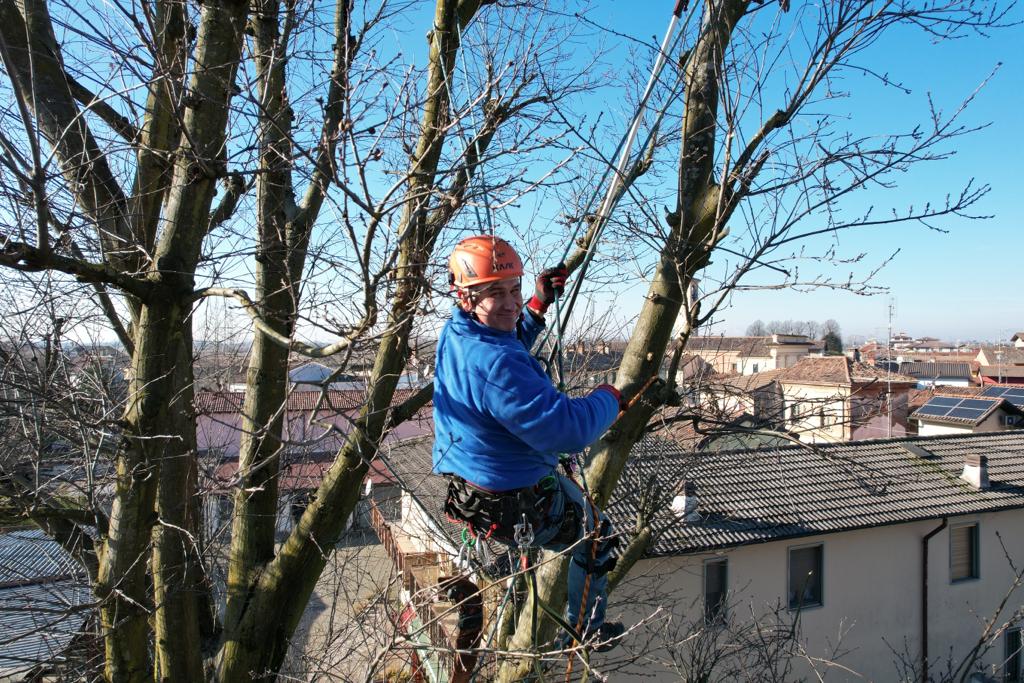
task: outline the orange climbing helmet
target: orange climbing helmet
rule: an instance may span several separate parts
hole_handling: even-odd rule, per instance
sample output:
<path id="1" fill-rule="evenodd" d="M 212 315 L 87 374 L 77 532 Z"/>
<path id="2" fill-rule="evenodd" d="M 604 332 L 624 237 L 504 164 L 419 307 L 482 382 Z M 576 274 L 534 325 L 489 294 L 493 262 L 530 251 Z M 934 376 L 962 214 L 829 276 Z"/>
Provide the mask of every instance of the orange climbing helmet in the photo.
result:
<path id="1" fill-rule="evenodd" d="M 485 284 L 512 277 L 522 277 L 524 273 L 522 261 L 511 245 L 503 239 L 488 235 L 477 235 L 463 240 L 455 247 L 449 260 L 449 279 L 453 289 Z"/>

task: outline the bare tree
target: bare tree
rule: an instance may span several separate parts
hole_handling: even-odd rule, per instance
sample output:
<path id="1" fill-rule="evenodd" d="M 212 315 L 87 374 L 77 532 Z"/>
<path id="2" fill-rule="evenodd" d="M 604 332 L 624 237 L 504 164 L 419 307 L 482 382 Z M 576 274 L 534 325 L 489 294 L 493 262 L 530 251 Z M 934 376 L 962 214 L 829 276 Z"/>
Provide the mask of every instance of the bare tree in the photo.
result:
<path id="1" fill-rule="evenodd" d="M 764 336 L 768 334 L 768 330 L 765 324 L 762 320 L 758 319 L 749 325 L 746 330 L 746 335 L 751 336 Z"/>
<path id="2" fill-rule="evenodd" d="M 6 228 L 0 234 L 0 264 L 25 295 L 12 311 L 59 301 L 62 310 L 45 312 L 30 341 L 60 337 L 64 311 L 100 317 L 130 357 L 124 394 L 87 419 L 58 401 L 14 416 L 7 426 L 41 424 L 69 411 L 74 419 L 53 423 L 53 434 L 81 433 L 82 456 L 111 463 L 108 479 L 55 506 L 51 488 L 14 476 L 46 456 L 39 447 L 4 465 L 4 508 L 45 528 L 91 571 L 104 647 L 104 676 L 115 681 L 273 678 L 283 663 L 292 634 L 353 508 L 371 460 L 388 431 L 430 397 L 429 386 L 406 405 L 392 405 L 418 326 L 429 329 L 439 258 L 463 228 L 480 225 L 540 186 L 581 189 L 557 174 L 579 148 L 606 167 L 598 132 L 582 129 L 568 102 L 591 85 L 589 68 L 566 68 L 573 23 L 531 1 L 436 0 L 421 69 L 391 38 L 406 34 L 416 2 L 334 2 L 330 8 L 300 0 L 102 3 L 0 0 L 0 45 L 8 104 L 0 110 L 0 163 Z M 777 273 L 780 285 L 870 289 L 865 282 L 802 279 L 786 261 L 799 241 L 869 225 L 915 223 L 966 213 L 987 188 L 969 184 L 947 200 L 887 216 L 846 217 L 834 210 L 851 192 L 948 152 L 947 142 L 969 131 L 952 115 L 931 112 L 924 127 L 880 139 L 856 136 L 829 114 L 810 130 L 796 123 L 838 91 L 832 78 L 848 69 L 874 70 L 857 60 L 892 27 L 916 26 L 938 38 L 965 36 L 1001 23 L 1001 8 L 963 0 L 919 4 L 839 2 L 813 6 L 709 0 L 690 6 L 662 97 L 675 122 L 652 133 L 603 214 L 576 202 L 587 230 L 566 262 L 581 277 L 594 252 L 615 240 L 633 249 L 646 244 L 650 287 L 616 379 L 633 406 L 593 451 L 586 477 L 599 505 L 607 504 L 629 453 L 659 407 L 681 400 L 675 378 L 686 339 L 756 272 Z M 219 620 L 202 532 L 193 391 L 193 317 L 210 300 L 229 299 L 250 319 L 253 328 L 223 617 Z M 364 403 L 310 503 L 283 543 L 274 542 L 289 357 L 346 358 L 366 346 L 376 349 Z M 554 561 L 539 572 L 540 597 L 548 605 L 561 605 L 564 568 Z M 527 607 L 508 645 L 521 653 L 534 647 Z M 501 678 L 520 681 L 531 659 L 509 660 Z M 640 528 L 624 557 L 640 558 L 651 534 Z M 790 89 L 775 92 L 770 75 L 792 67 Z M 656 379 L 674 336 L 667 383 Z M 794 59 L 791 35 L 807 36 Z M 613 264 L 634 254 L 604 253 Z M 600 264 L 586 276 L 600 282 Z"/>
<path id="3" fill-rule="evenodd" d="M 104 675 L 112 681 L 273 678 L 284 660 L 295 626 L 359 496 L 364 476 L 380 442 L 416 406 L 391 408 L 418 317 L 430 309 L 435 247 L 455 238 L 467 207 L 507 202 L 542 185 L 570 158 L 537 154 L 567 133 L 552 107 L 588 87 L 588 79 L 562 70 L 567 21 L 538 22 L 530 2 L 490 8 L 488 0 L 437 0 L 422 69 L 392 39 L 418 7 L 412 2 L 297 2 L 220 0 L 194 4 L 170 0 L 118 4 L 11 0 L 0 3 L 0 45 L 11 104 L 2 110 L 2 155 L 6 227 L 0 237 L 0 262 L 12 280 L 42 284 L 25 299 L 33 307 L 51 297 L 71 308 L 97 310 L 130 357 L 126 392 L 104 456 L 115 466 L 107 483 L 113 502 L 78 497 L 59 509 L 44 505 L 48 490 L 11 476 L 3 493 L 9 509 L 49 530 L 92 567 L 105 648 Z M 193 388 L 193 315 L 210 298 L 228 298 L 250 318 L 253 326 L 223 618 L 218 620 L 202 533 Z M 315 495 L 283 545 L 274 542 L 289 357 L 344 357 L 371 344 L 377 348 L 363 406 Z M 5 475 L 39 462 L 38 449 L 5 469 Z M 536 174 L 524 175 L 521 166 L 528 157 Z M 40 421 L 39 415 L 22 414 L 23 425 Z"/>

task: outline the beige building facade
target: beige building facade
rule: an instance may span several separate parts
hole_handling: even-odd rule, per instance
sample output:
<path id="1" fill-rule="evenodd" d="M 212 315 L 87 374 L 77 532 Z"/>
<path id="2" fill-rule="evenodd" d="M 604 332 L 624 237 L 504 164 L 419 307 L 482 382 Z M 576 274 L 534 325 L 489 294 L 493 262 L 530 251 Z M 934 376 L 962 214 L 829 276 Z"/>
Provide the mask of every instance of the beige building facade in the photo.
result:
<path id="1" fill-rule="evenodd" d="M 797 640 L 808 657 L 793 657 L 791 680 L 857 681 L 900 681 L 908 663 L 920 669 L 923 638 L 927 638 L 931 669 L 938 670 L 947 656 L 958 662 L 979 639 L 982 619 L 995 615 L 1015 576 L 1002 547 L 1018 562 L 1024 562 L 1024 509 L 948 518 L 944 526 L 941 519 L 822 535 L 813 535 L 681 557 L 645 560 L 633 572 L 638 576 L 614 596 L 612 611 L 623 610 L 626 621 L 660 629 L 664 622 L 647 608 L 631 605 L 671 604 L 671 619 L 688 624 L 701 623 L 706 607 L 708 568 L 725 563 L 725 625 L 756 617 L 766 624 L 779 617 L 798 623 Z M 821 552 L 820 599 L 801 609 L 790 609 L 790 570 L 795 552 Z M 951 575 L 954 538 L 962 538 L 965 526 L 977 532 L 975 577 L 960 580 Z M 978 664 L 1000 681 L 1005 648 L 997 641 Z M 644 661 L 644 681 L 680 681 L 679 673 L 670 666 L 655 672 L 656 655 Z M 1003 617 L 1024 606 L 1024 592 L 1021 588 L 1002 612 Z M 923 622 L 924 560 L 927 551 L 928 621 Z M 925 545 L 924 537 L 940 529 Z M 665 661 L 672 661 L 673 655 L 664 652 Z"/>

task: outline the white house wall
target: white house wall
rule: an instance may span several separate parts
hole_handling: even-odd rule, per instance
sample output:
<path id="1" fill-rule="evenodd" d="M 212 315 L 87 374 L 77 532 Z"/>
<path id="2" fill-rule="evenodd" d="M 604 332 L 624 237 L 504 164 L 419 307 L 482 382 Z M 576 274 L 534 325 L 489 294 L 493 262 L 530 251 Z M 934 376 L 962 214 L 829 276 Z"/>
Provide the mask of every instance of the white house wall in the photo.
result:
<path id="1" fill-rule="evenodd" d="M 922 421 L 919 424 L 918 436 L 930 436 L 960 434 L 968 434 L 972 433 L 972 427 L 965 425 L 957 425 L 941 424 Z"/>
<path id="2" fill-rule="evenodd" d="M 683 679 L 687 645 L 677 645 L 703 617 L 703 561 L 717 557 L 727 557 L 729 617 L 734 620 L 770 614 L 774 605 L 783 605 L 782 614 L 792 618 L 793 613 L 786 609 L 788 548 L 796 546 L 823 544 L 823 605 L 802 611 L 800 636 L 810 656 L 829 659 L 837 648 L 845 653 L 837 662 L 857 674 L 836 667 L 818 666 L 819 672 L 828 668 L 827 681 L 863 680 L 884 681 L 899 680 L 894 651 L 906 648 L 910 663 L 917 665 L 920 658 L 922 537 L 939 525 L 939 520 L 928 521 L 766 543 L 730 549 L 721 553 L 643 560 L 612 598 L 609 613 L 613 619 L 624 613 L 627 624 L 639 624 L 661 648 L 641 659 L 645 680 L 672 681 Z M 929 645 L 934 671 L 942 670 L 951 651 L 955 660 L 962 658 L 977 640 L 983 628 L 982 619 L 992 615 L 1014 577 L 1000 545 L 1000 536 L 1017 566 L 1024 565 L 1024 511 L 1018 510 L 950 519 L 950 524 L 979 523 L 979 579 L 950 583 L 949 527 L 934 536 L 929 543 Z M 816 680 L 806 659 L 794 659 L 793 678 Z M 990 668 L 1001 660 L 1004 644 L 1000 640 L 982 660 Z M 1007 613 L 1024 606 L 1024 587 L 1011 598 Z"/>
<path id="3" fill-rule="evenodd" d="M 957 434 L 964 434 L 1002 431 L 1006 429 L 1001 420 L 1007 415 L 1004 410 L 998 409 L 978 426 L 941 424 L 923 421 L 919 421 L 919 436 L 927 436 Z"/>

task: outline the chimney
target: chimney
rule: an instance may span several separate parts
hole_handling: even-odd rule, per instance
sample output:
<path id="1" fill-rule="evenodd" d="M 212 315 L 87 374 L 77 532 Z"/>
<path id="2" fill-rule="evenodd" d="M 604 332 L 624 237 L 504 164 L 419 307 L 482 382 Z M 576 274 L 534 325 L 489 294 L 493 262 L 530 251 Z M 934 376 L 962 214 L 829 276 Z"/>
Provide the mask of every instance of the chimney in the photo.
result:
<path id="1" fill-rule="evenodd" d="M 975 454 L 968 454 L 965 459 L 964 468 L 960 478 L 970 484 L 976 489 L 983 490 L 990 487 L 990 481 L 988 471 L 987 457 Z"/>
<path id="2" fill-rule="evenodd" d="M 671 508 L 682 521 L 689 522 L 695 522 L 701 519 L 698 509 L 699 503 L 699 498 L 697 495 L 697 486 L 695 482 L 689 481 L 685 481 L 677 490 L 677 492 L 671 503 Z"/>

